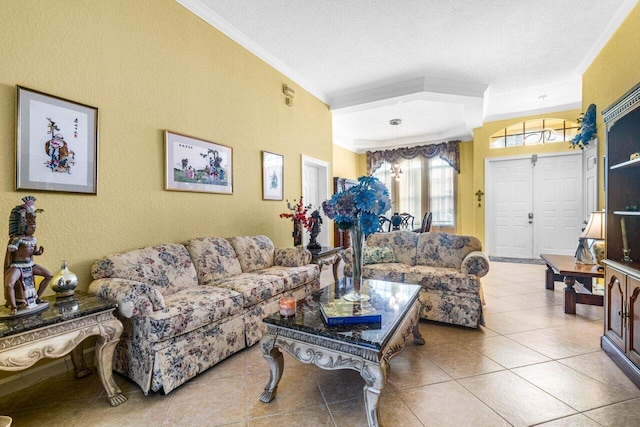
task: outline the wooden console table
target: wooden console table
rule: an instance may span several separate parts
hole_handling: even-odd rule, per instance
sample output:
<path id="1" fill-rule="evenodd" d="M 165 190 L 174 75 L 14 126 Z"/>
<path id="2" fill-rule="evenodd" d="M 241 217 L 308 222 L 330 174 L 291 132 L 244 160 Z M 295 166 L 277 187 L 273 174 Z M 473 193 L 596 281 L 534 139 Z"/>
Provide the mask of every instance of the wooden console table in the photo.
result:
<path id="1" fill-rule="evenodd" d="M 576 314 L 576 303 L 591 305 L 603 306 L 603 295 L 596 295 L 592 294 L 592 278 L 604 278 L 604 271 L 597 268 L 597 264 L 591 265 L 576 263 L 573 256 L 564 255 L 542 254 L 539 256 L 544 260 L 547 265 L 546 277 L 545 284 L 547 289 L 554 290 L 554 281 L 564 281 L 566 286 L 564 290 L 564 312 L 567 314 Z"/>
<path id="2" fill-rule="evenodd" d="M 44 297 L 50 304 L 49 308 L 39 313 L 0 320 L 0 370 L 15 371 L 27 369 L 41 359 L 62 357 L 70 353 L 77 379 L 90 374 L 83 357 L 83 341 L 90 336 L 97 336 L 95 351 L 96 367 L 110 404 L 114 406 L 120 405 L 127 400 L 113 379 L 112 364 L 115 347 L 123 330 L 122 323 L 112 315 L 117 304 L 98 297 L 76 292 L 73 297 L 57 300 L 55 296 Z"/>

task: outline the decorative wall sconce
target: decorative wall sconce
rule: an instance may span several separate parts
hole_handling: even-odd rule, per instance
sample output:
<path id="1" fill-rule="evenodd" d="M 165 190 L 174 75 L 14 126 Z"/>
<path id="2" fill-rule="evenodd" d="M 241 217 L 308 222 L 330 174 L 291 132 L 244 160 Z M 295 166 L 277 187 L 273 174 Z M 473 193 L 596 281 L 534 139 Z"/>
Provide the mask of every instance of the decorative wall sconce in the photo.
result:
<path id="1" fill-rule="evenodd" d="M 284 93 L 286 97 L 285 101 L 288 106 L 291 107 L 293 106 L 293 99 L 295 96 L 295 90 L 290 87 L 286 84 L 283 84 L 283 93 Z"/>

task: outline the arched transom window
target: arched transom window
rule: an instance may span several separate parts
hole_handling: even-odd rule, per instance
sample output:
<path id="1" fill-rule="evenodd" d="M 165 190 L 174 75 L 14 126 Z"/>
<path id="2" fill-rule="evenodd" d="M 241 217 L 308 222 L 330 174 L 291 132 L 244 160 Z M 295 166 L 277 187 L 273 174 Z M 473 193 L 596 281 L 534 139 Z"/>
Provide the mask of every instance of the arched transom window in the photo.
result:
<path id="1" fill-rule="evenodd" d="M 490 149 L 542 144 L 569 141 L 576 135 L 579 129 L 579 123 L 556 118 L 542 118 L 515 123 L 497 132 L 490 136 Z"/>

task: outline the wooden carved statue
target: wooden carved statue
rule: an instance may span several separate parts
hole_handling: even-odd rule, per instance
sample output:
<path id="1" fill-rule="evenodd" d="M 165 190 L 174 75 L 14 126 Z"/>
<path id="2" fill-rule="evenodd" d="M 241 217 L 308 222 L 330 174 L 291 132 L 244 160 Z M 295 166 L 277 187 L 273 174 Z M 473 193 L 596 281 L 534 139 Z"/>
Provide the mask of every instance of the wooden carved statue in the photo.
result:
<path id="1" fill-rule="evenodd" d="M 6 303 L 12 314 L 16 314 L 19 309 L 30 308 L 41 302 L 41 297 L 52 278 L 51 272 L 39 265 L 34 263 L 33 256 L 43 254 L 43 246 L 38 247 L 34 234 L 36 230 L 36 215 L 44 210 L 35 208 L 35 197 L 27 196 L 22 199 L 24 204 L 15 207 L 11 212 L 9 223 L 9 235 L 10 239 L 7 248 L 4 267 L 4 286 Z M 37 291 L 35 285 L 35 275 L 44 277 Z"/>

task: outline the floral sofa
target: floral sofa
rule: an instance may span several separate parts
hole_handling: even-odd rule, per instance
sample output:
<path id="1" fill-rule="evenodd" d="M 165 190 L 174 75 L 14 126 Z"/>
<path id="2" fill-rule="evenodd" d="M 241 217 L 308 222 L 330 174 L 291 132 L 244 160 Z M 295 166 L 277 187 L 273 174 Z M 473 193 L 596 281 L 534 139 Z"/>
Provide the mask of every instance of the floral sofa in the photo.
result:
<path id="1" fill-rule="evenodd" d="M 396 231 L 385 233 L 378 233 L 368 236 L 363 251 L 363 263 L 362 274 L 364 278 L 387 280 L 397 282 L 418 284 L 422 287 L 419 298 L 422 303 L 421 317 L 425 319 L 476 328 L 479 324 L 484 325 L 482 313 L 483 298 L 480 279 L 489 272 L 489 260 L 481 250 L 481 243 L 477 238 L 440 232 L 417 233 L 409 231 Z M 352 255 L 349 250 L 344 252 L 345 275 L 351 275 Z"/>
<path id="2" fill-rule="evenodd" d="M 267 236 L 230 237 L 229 239 L 208 237 L 191 240 L 183 244 L 168 243 L 110 255 L 96 261 L 92 268 L 93 279 L 88 292 L 118 303 L 117 315 L 124 325 L 124 330 L 114 354 L 114 370 L 134 380 L 146 394 L 149 390 L 167 393 L 207 369 L 240 350 L 257 342 L 263 334 L 263 317 L 278 311 L 280 296 L 292 296 L 299 300 L 319 289 L 319 270 L 317 265 L 311 263 L 311 253 L 303 248 L 276 248 Z"/>

